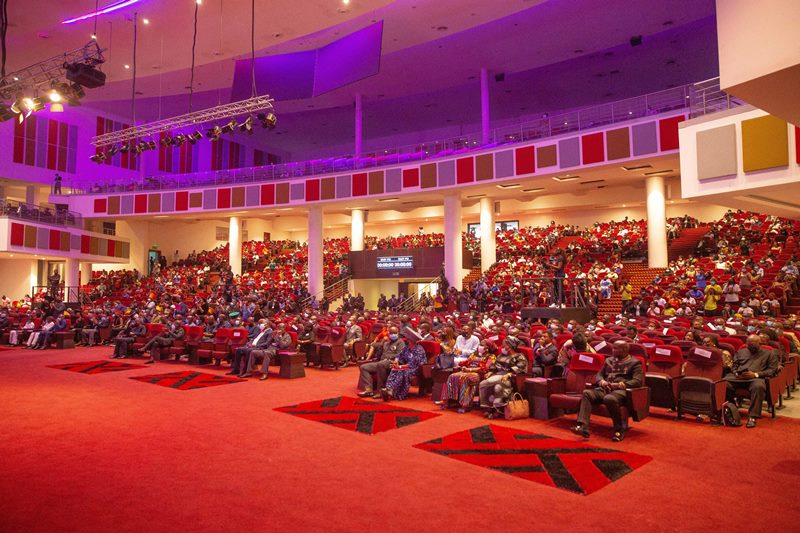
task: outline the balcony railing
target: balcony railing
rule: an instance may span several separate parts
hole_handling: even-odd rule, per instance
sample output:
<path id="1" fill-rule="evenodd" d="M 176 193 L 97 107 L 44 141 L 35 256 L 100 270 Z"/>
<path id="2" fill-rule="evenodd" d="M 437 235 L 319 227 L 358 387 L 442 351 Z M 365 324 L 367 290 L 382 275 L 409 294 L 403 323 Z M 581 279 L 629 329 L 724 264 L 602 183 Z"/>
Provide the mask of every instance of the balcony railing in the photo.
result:
<path id="1" fill-rule="evenodd" d="M 5 199 L 0 199 L 0 215 L 23 220 L 61 226 L 71 226 L 79 228 L 83 227 L 82 219 L 80 214 L 63 209 L 57 208 L 54 210 L 46 207 Z"/>
<path id="2" fill-rule="evenodd" d="M 690 85 L 689 97 L 690 119 L 708 114 L 726 110 L 747 104 L 745 102 L 721 90 L 720 83 L 720 77 L 710 79 Z"/>
<path id="3" fill-rule="evenodd" d="M 188 174 L 169 174 L 134 179 L 126 178 L 105 180 L 101 183 L 87 184 L 85 180 L 77 180 L 68 184 L 72 194 L 83 194 L 144 191 L 277 181 L 341 172 L 351 172 L 451 156 L 472 151 L 489 149 L 496 146 L 518 143 L 590 129 L 689 107 L 690 95 L 693 85 L 685 85 L 645 95 L 600 105 L 552 115 L 546 113 L 539 119 L 491 130 L 488 142 L 484 144 L 480 131 L 452 138 L 375 151 L 358 157 L 351 155 L 231 170 L 212 171 Z"/>

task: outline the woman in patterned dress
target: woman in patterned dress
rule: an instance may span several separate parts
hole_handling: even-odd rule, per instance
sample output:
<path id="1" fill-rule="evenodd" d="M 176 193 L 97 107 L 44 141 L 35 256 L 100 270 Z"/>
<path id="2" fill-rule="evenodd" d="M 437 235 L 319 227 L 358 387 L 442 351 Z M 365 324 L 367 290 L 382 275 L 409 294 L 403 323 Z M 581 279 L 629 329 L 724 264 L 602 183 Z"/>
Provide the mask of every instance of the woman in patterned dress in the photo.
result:
<path id="1" fill-rule="evenodd" d="M 413 348 L 406 347 L 392 363 L 391 369 L 386 381 L 385 387 L 381 391 L 381 395 L 384 401 L 395 400 L 406 400 L 409 391 L 411 378 L 418 373 L 419 368 L 427 361 L 427 354 L 421 345 L 415 345 Z"/>
<path id="2" fill-rule="evenodd" d="M 453 373 L 449 376 L 442 393 L 441 401 L 435 402 L 443 409 L 447 409 L 451 400 L 456 400 L 459 406 L 458 412 L 463 413 L 470 409 L 477 390 L 478 384 L 495 360 L 495 356 L 491 353 L 489 344 L 486 340 L 482 340 L 476 352 L 460 363 L 461 370 Z"/>

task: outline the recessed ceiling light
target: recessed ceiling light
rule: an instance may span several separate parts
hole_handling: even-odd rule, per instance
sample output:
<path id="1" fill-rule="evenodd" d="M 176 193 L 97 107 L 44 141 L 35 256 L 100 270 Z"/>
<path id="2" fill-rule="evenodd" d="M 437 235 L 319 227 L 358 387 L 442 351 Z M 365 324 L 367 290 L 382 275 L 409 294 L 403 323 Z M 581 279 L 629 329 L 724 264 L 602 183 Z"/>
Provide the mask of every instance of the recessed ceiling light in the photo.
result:
<path id="1" fill-rule="evenodd" d="M 446 31 L 450 28 L 447 27 L 449 26 L 442 25 L 434 27 L 437 31 Z"/>
<path id="2" fill-rule="evenodd" d="M 596 180 L 592 180 L 580 182 L 581 185 L 591 184 L 604 182 L 606 180 L 602 179 L 598 179 Z"/>
<path id="3" fill-rule="evenodd" d="M 523 189 L 522 193 L 523 192 L 529 193 L 538 192 L 544 190 L 544 188 L 542 187 L 534 187 L 536 188 Z"/>
<path id="4" fill-rule="evenodd" d="M 150 21 L 149 19 L 145 18 L 143 20 L 143 24 L 148 25 L 149 25 Z"/>
<path id="5" fill-rule="evenodd" d="M 556 181 L 561 182 L 573 181 L 579 179 L 579 176 L 573 175 L 566 175 L 564 176 L 553 176 L 552 179 Z"/>
<path id="6" fill-rule="evenodd" d="M 468 195 L 467 198 L 470 199 L 477 198 L 486 197 L 486 194 L 476 194 L 474 195 Z"/>
<path id="7" fill-rule="evenodd" d="M 621 168 L 624 170 L 629 171 L 633 171 L 640 170 L 648 168 L 652 168 L 652 165 L 646 164 L 642 165 L 634 166 L 622 166 Z"/>
<path id="8" fill-rule="evenodd" d="M 671 169 L 667 169 L 669 170 L 664 170 L 648 172 L 644 173 L 645 176 L 653 176 L 664 175 L 672 173 L 674 171 Z"/>
<path id="9" fill-rule="evenodd" d="M 124 66 L 125 69 L 130 69 L 130 65 L 126 64 Z"/>
<path id="10" fill-rule="evenodd" d="M 384 198 L 377 200 L 380 202 L 393 202 L 398 200 L 400 199 L 396 197 L 393 197 L 389 198 Z"/>
<path id="11" fill-rule="evenodd" d="M 497 188 L 504 189 L 508 189 L 519 188 L 521 184 L 515 183 L 517 184 L 502 184 L 496 185 Z"/>

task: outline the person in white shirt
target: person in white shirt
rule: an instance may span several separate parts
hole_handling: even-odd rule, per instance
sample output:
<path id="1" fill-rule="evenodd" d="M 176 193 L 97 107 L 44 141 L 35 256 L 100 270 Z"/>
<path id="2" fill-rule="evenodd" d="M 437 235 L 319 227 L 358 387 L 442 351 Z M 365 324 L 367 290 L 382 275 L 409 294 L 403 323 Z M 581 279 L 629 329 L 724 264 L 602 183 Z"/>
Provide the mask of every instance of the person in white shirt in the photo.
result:
<path id="1" fill-rule="evenodd" d="M 456 340 L 454 351 L 455 358 L 457 362 L 467 358 L 476 352 L 480 342 L 477 336 L 473 335 L 471 327 L 468 324 L 462 327 L 461 333 Z"/>

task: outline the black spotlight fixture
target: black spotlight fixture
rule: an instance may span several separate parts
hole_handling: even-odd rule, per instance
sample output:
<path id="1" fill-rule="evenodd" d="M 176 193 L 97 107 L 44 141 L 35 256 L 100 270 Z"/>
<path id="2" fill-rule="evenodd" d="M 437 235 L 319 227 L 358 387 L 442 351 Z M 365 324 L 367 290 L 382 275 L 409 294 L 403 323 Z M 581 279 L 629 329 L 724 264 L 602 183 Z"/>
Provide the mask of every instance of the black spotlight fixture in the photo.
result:
<path id="1" fill-rule="evenodd" d="M 160 144 L 163 146 L 169 146 L 173 144 L 174 140 L 170 133 L 165 136 L 165 137 L 160 140 Z"/>
<path id="2" fill-rule="evenodd" d="M 254 133 L 253 124 L 253 118 L 251 114 L 239 127 L 241 132 L 245 132 L 251 135 Z"/>
<path id="3" fill-rule="evenodd" d="M 222 130 L 220 127 L 215 125 L 214 127 L 208 130 L 207 129 L 206 136 L 213 141 L 217 141 L 221 135 L 222 134 Z"/>
<path id="4" fill-rule="evenodd" d="M 11 105 L 9 109 L 16 114 L 21 114 L 25 106 L 24 102 L 24 98 L 22 96 L 18 96 L 15 100 Z"/>
<path id="5" fill-rule="evenodd" d="M 147 147 L 147 149 L 151 150 L 155 150 L 157 148 L 157 144 L 155 141 L 151 140 L 146 143 Z"/>
<path id="6" fill-rule="evenodd" d="M 70 81 L 92 89 L 105 85 L 106 79 L 106 74 L 98 69 L 93 65 L 82 63 L 65 64 L 66 78 Z"/>
<path id="7" fill-rule="evenodd" d="M 31 98 L 23 98 L 23 104 L 26 109 L 30 112 L 36 112 L 44 109 L 45 105 L 44 101 L 38 97 Z"/>
<path id="8" fill-rule="evenodd" d="M 0 103 L 0 123 L 11 119 L 16 116 L 7 105 Z"/>
<path id="9" fill-rule="evenodd" d="M 131 152 L 133 147 L 133 143 L 131 142 L 129 143 L 123 143 L 120 148 L 120 153 L 126 153 Z"/>
<path id="10" fill-rule="evenodd" d="M 229 123 L 228 123 L 224 126 L 221 129 L 222 133 L 231 133 L 237 128 L 238 124 L 235 118 L 232 118 Z"/>
<path id="11" fill-rule="evenodd" d="M 257 117 L 261 124 L 264 129 L 275 129 L 277 122 L 277 118 L 275 114 L 271 112 L 266 113 L 258 113 Z"/>
<path id="12" fill-rule="evenodd" d="M 188 135 L 187 138 L 189 142 L 193 145 L 198 141 L 202 139 L 203 138 L 203 134 L 199 131 L 195 131 L 194 133 Z"/>
<path id="13" fill-rule="evenodd" d="M 91 156 L 90 159 L 91 161 L 99 164 L 105 161 L 107 157 L 105 153 L 104 152 L 100 152 L 96 154 Z"/>
<path id="14" fill-rule="evenodd" d="M 176 135 L 173 140 L 175 146 L 180 146 L 183 144 L 187 141 L 187 137 L 185 134 L 181 133 L 177 135 Z"/>
<path id="15" fill-rule="evenodd" d="M 109 149 L 107 153 L 109 157 L 113 157 L 115 155 L 120 152 L 121 148 L 115 145 L 112 145 L 110 149 Z"/>

